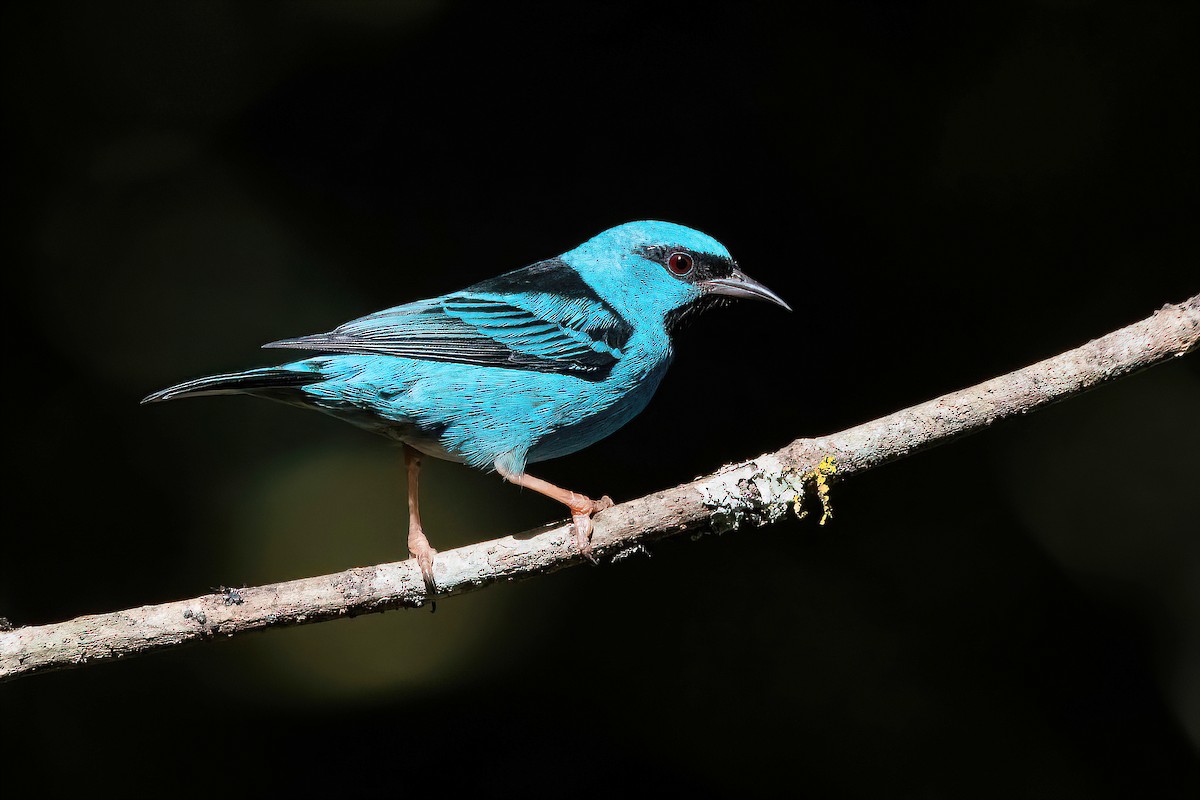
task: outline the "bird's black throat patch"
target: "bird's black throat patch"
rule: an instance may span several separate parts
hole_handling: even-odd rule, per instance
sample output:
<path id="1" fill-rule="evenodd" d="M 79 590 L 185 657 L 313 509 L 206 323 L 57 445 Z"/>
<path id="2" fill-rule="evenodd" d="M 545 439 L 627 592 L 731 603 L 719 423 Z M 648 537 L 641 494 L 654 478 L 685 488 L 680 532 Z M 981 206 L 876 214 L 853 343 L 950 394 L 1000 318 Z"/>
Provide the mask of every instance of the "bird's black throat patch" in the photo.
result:
<path id="1" fill-rule="evenodd" d="M 732 299 L 726 296 L 718 295 L 704 295 L 696 300 L 683 306 L 672 310 L 665 316 L 665 326 L 668 332 L 673 334 L 686 327 L 697 317 L 708 310 L 732 304 Z"/>

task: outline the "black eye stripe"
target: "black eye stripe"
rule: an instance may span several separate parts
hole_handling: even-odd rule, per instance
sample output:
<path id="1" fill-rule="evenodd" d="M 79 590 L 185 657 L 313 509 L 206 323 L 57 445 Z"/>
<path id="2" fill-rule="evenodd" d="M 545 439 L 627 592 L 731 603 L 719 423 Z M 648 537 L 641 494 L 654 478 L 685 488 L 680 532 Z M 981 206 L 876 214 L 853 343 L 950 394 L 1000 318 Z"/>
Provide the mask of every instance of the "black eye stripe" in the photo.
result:
<path id="1" fill-rule="evenodd" d="M 688 282 L 693 282 L 729 276 L 737 266 L 730 258 L 660 245 L 647 245 L 636 250 L 645 258 L 661 265 L 672 275 Z M 679 274 L 670 265 L 670 258 L 676 254 L 690 257 L 692 261 L 692 269 Z"/>

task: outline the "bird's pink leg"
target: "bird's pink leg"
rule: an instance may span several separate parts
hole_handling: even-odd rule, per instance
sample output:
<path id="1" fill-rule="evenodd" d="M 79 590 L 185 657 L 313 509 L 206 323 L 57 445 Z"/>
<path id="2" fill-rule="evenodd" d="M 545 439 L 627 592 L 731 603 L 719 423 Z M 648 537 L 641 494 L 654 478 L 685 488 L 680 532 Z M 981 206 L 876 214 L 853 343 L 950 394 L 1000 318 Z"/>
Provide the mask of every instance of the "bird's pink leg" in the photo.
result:
<path id="1" fill-rule="evenodd" d="M 407 475 L 409 516 L 408 548 L 410 555 L 418 561 L 427 591 L 432 594 L 436 589 L 433 576 L 433 558 L 437 551 L 431 547 L 421 525 L 418 498 L 418 483 L 421 461 L 421 453 L 405 443 L 404 452 Z"/>
<path id="2" fill-rule="evenodd" d="M 497 464 L 496 469 L 504 479 L 519 486 L 530 489 L 566 505 L 570 510 L 572 517 L 572 530 L 576 545 L 582 555 L 595 563 L 590 538 L 593 526 L 591 519 L 592 514 L 613 506 L 612 498 L 605 496 L 596 502 L 586 496 L 556 486 L 546 481 L 524 473 L 514 473 Z"/>

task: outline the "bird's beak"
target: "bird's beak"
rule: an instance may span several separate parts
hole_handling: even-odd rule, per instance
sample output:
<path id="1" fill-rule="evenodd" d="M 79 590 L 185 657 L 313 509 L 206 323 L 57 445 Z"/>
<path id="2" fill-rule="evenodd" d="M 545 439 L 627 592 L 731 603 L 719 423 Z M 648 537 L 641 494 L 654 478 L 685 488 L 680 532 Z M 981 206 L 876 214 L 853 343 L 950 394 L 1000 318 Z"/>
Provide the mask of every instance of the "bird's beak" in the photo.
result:
<path id="1" fill-rule="evenodd" d="M 729 277 L 711 279 L 697 283 L 707 294 L 717 294 L 735 297 L 758 299 L 774 303 L 791 312 L 791 307 L 775 293 L 762 284 L 749 277 L 736 268 Z"/>

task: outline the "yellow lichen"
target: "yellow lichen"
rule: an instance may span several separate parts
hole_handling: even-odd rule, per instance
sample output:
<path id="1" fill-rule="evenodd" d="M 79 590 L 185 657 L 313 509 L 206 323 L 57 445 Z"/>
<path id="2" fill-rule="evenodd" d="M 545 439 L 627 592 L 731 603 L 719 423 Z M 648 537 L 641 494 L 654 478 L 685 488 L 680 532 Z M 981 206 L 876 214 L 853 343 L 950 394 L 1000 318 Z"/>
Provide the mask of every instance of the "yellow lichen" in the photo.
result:
<path id="1" fill-rule="evenodd" d="M 805 473 L 801 476 L 802 483 L 813 482 L 819 499 L 821 503 L 823 512 L 818 524 L 823 526 L 833 515 L 830 497 L 830 479 L 837 471 L 837 466 L 832 456 L 826 455 L 813 470 Z M 796 494 L 793 499 L 793 509 L 799 519 L 803 519 L 808 513 L 802 506 L 802 495 Z"/>

